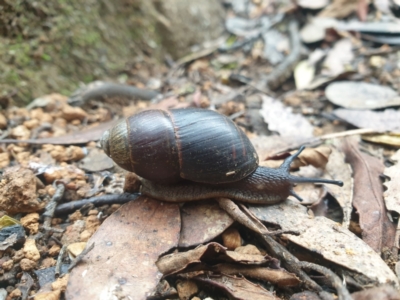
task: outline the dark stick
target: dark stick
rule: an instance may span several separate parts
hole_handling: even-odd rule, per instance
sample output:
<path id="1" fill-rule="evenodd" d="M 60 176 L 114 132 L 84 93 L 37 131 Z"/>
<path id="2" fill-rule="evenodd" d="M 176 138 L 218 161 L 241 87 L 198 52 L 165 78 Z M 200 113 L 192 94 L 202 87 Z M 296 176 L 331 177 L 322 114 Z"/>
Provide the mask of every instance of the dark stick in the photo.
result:
<path id="1" fill-rule="evenodd" d="M 68 269 L 68 273 L 69 272 L 83 259 L 83 257 L 93 249 L 95 245 L 95 243 L 93 243 L 88 247 L 86 248 L 73 260 Z"/>
<path id="2" fill-rule="evenodd" d="M 56 189 L 55 193 L 52 198 L 46 206 L 45 211 L 43 214 L 44 218 L 44 222 L 43 226 L 46 230 L 50 228 L 51 226 L 51 221 L 54 215 L 54 213 L 58 203 L 62 198 L 64 194 L 65 189 L 65 185 L 62 183 L 60 183 L 56 185 Z"/>
<path id="3" fill-rule="evenodd" d="M 301 269 L 312 270 L 322 274 L 328 279 L 329 279 L 335 289 L 336 289 L 338 297 L 339 300 L 351 300 L 353 299 L 350 294 L 349 292 L 343 284 L 341 279 L 333 272 L 327 268 L 313 263 L 307 262 L 299 262 Z"/>
<path id="4" fill-rule="evenodd" d="M 141 195 L 138 194 L 125 193 L 121 194 L 116 194 L 104 195 L 96 197 L 89 198 L 61 204 L 55 210 L 55 215 L 60 215 L 70 213 L 82 207 L 87 204 L 92 204 L 96 206 L 104 205 L 109 204 L 122 204 L 134 200 Z"/>

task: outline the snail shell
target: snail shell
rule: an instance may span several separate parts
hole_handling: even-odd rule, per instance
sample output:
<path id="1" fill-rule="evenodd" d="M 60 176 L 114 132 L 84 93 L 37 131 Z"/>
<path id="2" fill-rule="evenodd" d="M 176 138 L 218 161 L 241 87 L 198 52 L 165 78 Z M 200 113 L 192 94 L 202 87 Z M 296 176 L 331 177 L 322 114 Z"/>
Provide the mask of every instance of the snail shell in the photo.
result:
<path id="1" fill-rule="evenodd" d="M 151 181 L 162 183 L 173 183 L 184 179 L 196 182 L 215 184 L 233 182 L 243 179 L 255 171 L 258 166 L 258 157 L 253 146 L 245 134 L 228 118 L 214 111 L 192 108 L 187 109 L 159 110 L 147 110 L 134 115 L 120 122 L 105 132 L 101 140 L 101 144 L 105 152 L 121 167 Z"/>

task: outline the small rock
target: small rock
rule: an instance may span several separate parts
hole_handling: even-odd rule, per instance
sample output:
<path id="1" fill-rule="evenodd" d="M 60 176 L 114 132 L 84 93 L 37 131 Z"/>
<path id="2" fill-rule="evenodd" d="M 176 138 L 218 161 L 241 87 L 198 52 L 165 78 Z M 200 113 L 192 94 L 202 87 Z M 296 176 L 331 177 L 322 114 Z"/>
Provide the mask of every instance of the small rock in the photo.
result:
<path id="1" fill-rule="evenodd" d="M 49 249 L 48 253 L 50 256 L 54 256 L 58 255 L 58 254 L 60 251 L 61 247 L 57 244 L 54 245 Z"/>
<path id="2" fill-rule="evenodd" d="M 53 290 L 59 290 L 63 292 L 66 290 L 66 287 L 68 283 L 69 278 L 69 274 L 67 274 L 61 278 L 57 278 L 57 280 L 56 281 L 51 284 Z"/>
<path id="3" fill-rule="evenodd" d="M 4 228 L 0 230 L 0 240 L 1 244 L 0 246 L 0 250 L 3 251 L 8 247 L 13 246 L 16 244 L 20 244 L 21 245 L 25 243 L 25 232 L 24 228 L 20 225 L 11 225 L 13 226 L 4 227 Z"/>
<path id="4" fill-rule="evenodd" d="M 68 244 L 67 250 L 70 255 L 74 258 L 80 254 L 85 248 L 87 243 L 85 242 L 79 242 L 77 243 L 73 243 L 69 245 Z"/>
<path id="5" fill-rule="evenodd" d="M 29 169 L 18 166 L 7 168 L 3 174 L 3 178 L 0 182 L 0 210 L 3 210 L 10 214 L 13 214 L 27 212 L 33 212 L 41 210 L 44 207 L 38 202 L 36 194 L 37 186 L 37 179 L 33 172 Z"/>
<path id="6" fill-rule="evenodd" d="M 25 258 L 23 258 L 20 262 L 20 266 L 23 271 L 29 271 L 35 268 L 36 266 L 36 262 L 32 260 Z"/>
<path id="7" fill-rule="evenodd" d="M 16 263 L 22 260 L 24 257 L 23 249 L 22 249 L 20 250 L 19 250 L 15 252 L 13 257 L 12 258 L 14 262 L 15 263 Z"/>
<path id="8" fill-rule="evenodd" d="M 36 262 L 37 261 L 40 259 L 40 254 L 36 246 L 35 240 L 33 239 L 27 239 L 25 242 L 23 250 L 24 252 L 25 257 Z"/>
<path id="9" fill-rule="evenodd" d="M 59 290 L 55 290 L 57 291 L 44 292 L 35 294 L 33 299 L 36 300 L 56 300 L 60 299 L 61 291 Z"/>
<path id="10" fill-rule="evenodd" d="M 5 261 L 2 265 L 2 269 L 4 269 L 4 271 L 8 271 L 12 269 L 14 262 L 11 258 L 10 260 Z"/>
<path id="11" fill-rule="evenodd" d="M 47 284 L 54 281 L 55 279 L 55 267 L 51 267 L 45 269 L 35 270 L 34 272 L 38 279 L 39 285 L 40 287 L 44 287 Z M 68 270 L 69 265 L 65 264 L 62 264 L 61 267 L 61 274 L 65 274 Z"/>
<path id="12" fill-rule="evenodd" d="M 3 288 L 1 288 L 0 291 L 0 300 L 5 300 L 7 296 L 7 291 Z"/>
<path id="13" fill-rule="evenodd" d="M 0 153 L 0 169 L 4 168 L 8 166 L 9 166 L 10 162 L 10 158 L 8 153 L 6 152 L 2 153 Z"/>
<path id="14" fill-rule="evenodd" d="M 29 230 L 30 234 L 35 234 L 38 232 L 39 228 L 39 214 L 37 213 L 30 213 L 20 219 L 22 225 L 25 229 Z"/>
<path id="15" fill-rule="evenodd" d="M 64 105 L 64 106 L 62 110 L 62 115 L 65 120 L 70 121 L 77 119 L 82 121 L 83 120 L 88 116 L 87 114 L 82 108 L 78 107 L 72 107 L 68 105 Z"/>
<path id="16" fill-rule="evenodd" d="M 17 287 L 16 289 L 15 289 L 8 295 L 8 299 L 18 298 L 21 297 L 22 293 Z"/>
<path id="17" fill-rule="evenodd" d="M 48 258 L 43 259 L 41 263 L 40 268 L 43 269 L 55 266 L 56 265 L 56 261 L 55 259 L 51 257 L 46 257 Z"/>
<path id="18" fill-rule="evenodd" d="M 80 235 L 83 230 L 84 230 L 85 226 L 85 221 L 81 220 L 76 220 L 73 224 L 68 226 L 65 231 L 61 240 L 62 244 L 69 244 L 77 242 L 81 241 L 80 240 Z"/>
<path id="19" fill-rule="evenodd" d="M 13 138 L 20 139 L 29 139 L 30 135 L 30 130 L 28 129 L 23 125 L 20 125 L 15 127 L 11 130 L 11 134 L 10 134 Z"/>

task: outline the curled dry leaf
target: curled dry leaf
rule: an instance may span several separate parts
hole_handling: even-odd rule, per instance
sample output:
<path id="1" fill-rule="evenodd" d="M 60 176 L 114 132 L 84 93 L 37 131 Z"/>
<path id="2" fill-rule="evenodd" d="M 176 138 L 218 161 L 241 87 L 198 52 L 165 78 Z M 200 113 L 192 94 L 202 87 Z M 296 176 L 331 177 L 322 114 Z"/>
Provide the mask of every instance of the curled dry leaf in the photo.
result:
<path id="1" fill-rule="evenodd" d="M 179 247 L 188 247 L 205 243 L 216 237 L 226 230 L 226 229 L 233 224 L 234 220 L 223 210 L 219 206 L 215 201 L 201 201 L 197 202 L 187 203 L 181 208 L 182 226 L 179 243 Z"/>
<path id="2" fill-rule="evenodd" d="M 359 221 L 362 232 L 362 239 L 377 252 L 380 253 L 383 247 L 387 247 L 390 249 L 394 246 L 395 228 L 395 224 L 390 221 L 388 217 L 387 212 L 383 198 L 383 187 L 380 178 L 384 170 L 383 162 L 376 158 L 361 152 L 358 148 L 358 143 L 355 139 L 345 138 L 343 145 L 343 150 L 346 156 L 346 160 L 351 166 L 353 170 L 354 176 L 353 205 L 356 209 L 359 216 Z"/>
<path id="3" fill-rule="evenodd" d="M 66 299 L 112 299 L 117 291 L 120 297 L 135 297 L 131 299 L 144 299 L 153 291 L 162 275 L 158 270 L 155 263 L 159 256 L 178 244 L 180 228 L 180 220 L 179 205 L 159 202 L 143 196 L 134 201 L 127 203 L 108 218 L 104 222 L 88 242 L 89 245 L 95 242 L 95 246 L 72 271 L 69 283 L 66 292 Z M 112 269 L 112 272 L 105 272 L 105 266 Z"/>
<path id="4" fill-rule="evenodd" d="M 278 225 L 285 231 L 299 231 L 301 235 L 297 236 L 287 234 L 283 235 L 290 241 L 314 252 L 331 262 L 343 267 L 343 271 L 354 275 L 359 279 L 375 283 L 391 283 L 397 285 L 398 281 L 396 276 L 377 253 L 363 241 L 347 229 L 324 217 L 319 217 L 311 218 L 307 213 L 307 208 L 293 201 L 287 200 L 279 204 L 268 206 L 250 206 L 250 210 L 262 221 Z"/>
<path id="5" fill-rule="evenodd" d="M 224 290 L 230 297 L 230 299 L 240 300 L 244 299 L 265 300 L 279 300 L 279 298 L 272 293 L 267 290 L 263 288 L 259 285 L 252 283 L 244 278 L 240 278 L 226 275 L 216 276 L 203 275 L 192 278 L 195 280 L 208 285 Z"/>
<path id="6" fill-rule="evenodd" d="M 316 148 L 305 148 L 302 152 L 297 158 L 291 165 L 291 169 L 297 169 L 300 167 L 311 165 L 315 167 L 315 168 L 319 168 L 324 169 L 327 163 L 328 163 L 329 157 L 331 153 L 331 147 L 323 145 Z M 280 154 L 280 156 L 272 156 L 265 158 L 268 160 L 260 162 L 260 165 L 269 167 L 274 168 L 278 167 L 283 163 L 283 158 Z M 291 151 L 290 154 L 288 152 L 287 157 L 297 152 L 295 151 Z"/>
<path id="7" fill-rule="evenodd" d="M 156 264 L 162 274 L 167 275 L 174 274 L 185 269 L 190 265 L 204 262 L 221 261 L 233 262 L 245 264 L 254 264 L 259 265 L 268 262 L 269 258 L 261 255 L 243 254 L 232 251 L 227 251 L 225 247 L 217 243 L 213 242 L 206 245 L 197 247 L 198 248 L 184 252 L 174 253 L 161 257 Z"/>
<path id="8" fill-rule="evenodd" d="M 218 264 L 211 269 L 215 272 L 222 273 L 228 275 L 235 275 L 240 274 L 246 277 L 252 278 L 254 279 L 272 283 L 277 285 L 281 287 L 288 286 L 296 286 L 300 284 L 300 280 L 293 274 L 281 269 L 280 270 L 257 266 L 247 266 L 231 264 Z"/>
<path id="9" fill-rule="evenodd" d="M 400 134 L 398 133 L 387 133 L 383 134 L 368 134 L 362 135 L 362 140 L 374 143 L 386 145 L 398 148 L 400 148 Z"/>

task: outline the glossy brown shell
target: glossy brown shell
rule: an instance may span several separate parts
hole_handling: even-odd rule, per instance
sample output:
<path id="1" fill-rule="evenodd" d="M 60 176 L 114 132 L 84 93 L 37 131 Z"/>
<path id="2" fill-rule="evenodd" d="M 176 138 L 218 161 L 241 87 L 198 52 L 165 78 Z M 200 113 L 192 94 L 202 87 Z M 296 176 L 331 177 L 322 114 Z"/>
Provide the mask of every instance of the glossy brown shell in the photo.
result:
<path id="1" fill-rule="evenodd" d="M 101 143 L 104 150 L 119 166 L 149 180 L 163 183 L 176 182 L 183 179 L 199 182 L 215 184 L 238 181 L 252 173 L 258 167 L 258 157 L 254 148 L 244 133 L 228 118 L 214 111 L 190 108 L 166 111 L 162 110 L 147 110 L 132 116 L 122 121 L 112 128 L 104 133 Z"/>

